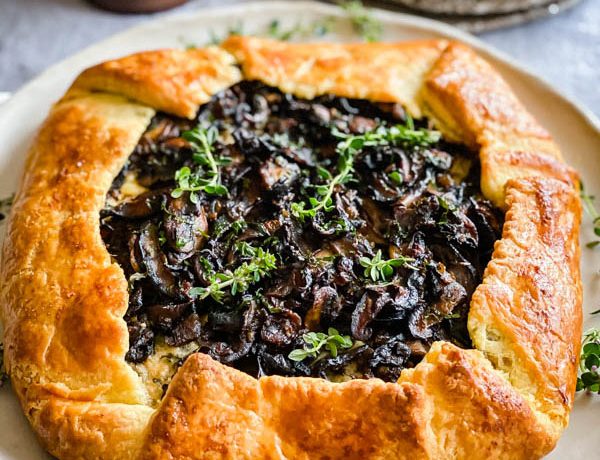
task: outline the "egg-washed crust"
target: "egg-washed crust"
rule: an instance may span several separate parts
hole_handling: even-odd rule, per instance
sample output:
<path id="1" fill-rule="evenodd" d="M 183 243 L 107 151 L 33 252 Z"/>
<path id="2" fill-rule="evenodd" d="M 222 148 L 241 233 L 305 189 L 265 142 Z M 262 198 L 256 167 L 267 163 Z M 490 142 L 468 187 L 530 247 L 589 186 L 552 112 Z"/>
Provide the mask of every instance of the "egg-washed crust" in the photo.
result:
<path id="1" fill-rule="evenodd" d="M 523 107 L 491 66 L 465 46 L 440 40 L 394 44 L 289 44 L 248 37 L 233 37 L 219 48 L 146 52 L 101 64 L 84 72 L 61 101 L 55 105 L 34 142 L 9 221 L 0 270 L 0 302 L 5 330 L 5 363 L 24 410 L 45 448 L 59 458 L 247 459 L 487 458 L 536 459 L 551 450 L 567 423 L 573 397 L 581 329 L 581 289 L 578 235 L 581 211 L 576 189 L 576 175 L 562 160 L 558 147 Z M 109 188 L 157 109 L 192 119 L 198 107 L 214 93 L 244 78 L 259 80 L 305 98 L 325 94 L 401 103 L 415 116 L 427 115 L 447 137 L 480 150 L 483 193 L 507 211 L 503 234 L 471 303 L 469 328 L 476 350 L 464 350 L 443 342 L 435 343 L 420 365 L 403 371 L 398 383 L 385 383 L 376 379 L 332 383 L 321 379 L 266 377 L 259 380 L 200 354 L 192 355 L 179 370 L 157 409 L 152 408 L 142 380 L 123 359 L 129 343 L 124 316 L 128 303 L 127 283 L 120 267 L 110 259 L 99 234 L 99 214 Z"/>

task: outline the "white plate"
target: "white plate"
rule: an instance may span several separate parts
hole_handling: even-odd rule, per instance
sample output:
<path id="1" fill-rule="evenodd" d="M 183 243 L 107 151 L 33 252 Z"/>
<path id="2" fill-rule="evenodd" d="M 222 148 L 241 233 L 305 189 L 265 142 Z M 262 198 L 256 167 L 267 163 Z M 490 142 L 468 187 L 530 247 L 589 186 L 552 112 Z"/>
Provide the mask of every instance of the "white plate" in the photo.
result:
<path id="1" fill-rule="evenodd" d="M 0 198 L 14 191 L 21 173 L 28 145 L 47 113 L 52 102 L 61 96 L 78 73 L 90 65 L 139 50 L 166 47 L 179 47 L 188 43 L 202 44 L 209 40 L 211 30 L 220 35 L 243 20 L 246 33 L 263 33 L 272 19 L 281 19 L 284 25 L 292 26 L 299 20 L 308 22 L 328 16 L 343 17 L 337 7 L 311 2 L 258 2 L 234 7 L 200 10 L 196 13 L 164 18 L 135 27 L 90 47 L 50 68 L 25 86 L 0 108 Z M 549 85 L 514 63 L 506 56 L 492 49 L 471 36 L 445 24 L 412 16 L 380 11 L 375 13 L 385 26 L 384 41 L 449 37 L 469 43 L 489 59 L 508 81 L 521 99 L 541 123 L 550 130 L 561 146 L 568 162 L 580 171 L 589 191 L 600 196 L 600 123 L 591 113 L 569 101 Z M 49 458 L 38 445 L 13 395 L 7 387 L 0 390 L 0 460 L 23 460 Z M 589 453 L 600 452 L 600 438 L 595 434 L 600 406 L 600 396 L 578 395 L 570 426 L 556 449 L 548 458 L 555 459 L 576 459 L 591 458 Z M 600 307 L 599 298 L 598 270 L 600 266 L 600 253 L 583 248 L 582 264 L 585 289 L 585 328 L 592 326 L 593 318 L 588 314 Z M 326 38 L 333 40 L 356 40 L 346 20 L 341 20 L 336 32 Z M 591 221 L 586 216 L 583 227 L 582 242 L 590 241 L 593 237 Z"/>

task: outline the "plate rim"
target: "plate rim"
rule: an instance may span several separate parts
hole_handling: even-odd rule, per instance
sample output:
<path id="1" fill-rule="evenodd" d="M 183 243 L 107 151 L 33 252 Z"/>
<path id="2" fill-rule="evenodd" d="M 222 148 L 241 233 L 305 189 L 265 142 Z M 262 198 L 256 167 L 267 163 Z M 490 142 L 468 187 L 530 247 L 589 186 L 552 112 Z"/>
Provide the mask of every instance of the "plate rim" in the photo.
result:
<path id="1" fill-rule="evenodd" d="M 186 12 L 177 12 L 145 21 L 104 38 L 85 47 L 79 51 L 51 65 L 23 84 L 0 108 L 0 117 L 5 116 L 17 102 L 49 74 L 60 70 L 60 68 L 89 54 L 106 43 L 129 35 L 167 23 L 195 20 L 200 20 L 202 16 L 219 16 L 226 12 L 233 17 L 239 17 L 240 11 L 257 10 L 268 8 L 273 10 L 291 8 L 316 10 L 317 13 L 344 18 L 345 15 L 341 7 L 312 0 L 289 1 L 281 0 L 254 0 L 254 1 L 222 6 L 202 7 Z M 434 32 L 465 43 L 474 48 L 485 57 L 489 56 L 501 62 L 512 70 L 533 80 L 545 90 L 553 93 L 580 115 L 582 119 L 600 135 L 600 117 L 595 115 L 586 105 L 575 96 L 566 94 L 545 78 L 539 75 L 525 64 L 469 33 L 461 30 L 456 27 L 434 19 L 374 7 L 370 8 L 374 16 L 383 23 L 413 27 Z"/>

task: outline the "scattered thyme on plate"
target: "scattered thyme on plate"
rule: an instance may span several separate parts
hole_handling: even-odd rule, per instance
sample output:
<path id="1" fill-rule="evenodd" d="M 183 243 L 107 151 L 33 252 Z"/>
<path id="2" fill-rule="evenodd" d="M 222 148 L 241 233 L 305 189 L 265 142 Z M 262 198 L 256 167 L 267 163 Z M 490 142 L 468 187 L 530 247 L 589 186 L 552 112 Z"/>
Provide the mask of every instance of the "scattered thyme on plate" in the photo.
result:
<path id="1" fill-rule="evenodd" d="M 271 38 L 284 41 L 300 38 L 321 37 L 329 33 L 331 30 L 333 23 L 333 18 L 327 17 L 320 20 L 316 20 L 306 24 L 298 22 L 292 27 L 286 29 L 281 24 L 281 20 L 275 19 L 270 23 L 266 34 Z"/>
<path id="2" fill-rule="evenodd" d="M 340 1 L 339 4 L 346 12 L 355 32 L 367 42 L 374 42 L 380 40 L 383 32 L 383 26 L 381 22 L 374 17 L 370 9 L 365 7 L 362 1 L 358 0 L 351 0 L 347 1 Z"/>
<path id="3" fill-rule="evenodd" d="M 336 17 L 327 17 L 317 20 L 306 22 L 297 21 L 292 27 L 285 27 L 279 19 L 273 19 L 262 33 L 258 32 L 257 36 L 266 36 L 277 40 L 286 41 L 297 39 L 305 39 L 313 37 L 322 37 L 332 32 L 336 23 Z M 351 25 L 354 32 L 365 41 L 372 42 L 380 40 L 383 32 L 383 24 L 374 17 L 370 9 L 364 6 L 361 0 L 342 0 L 337 2 L 344 12 Z M 243 22 L 239 21 L 222 35 L 218 35 L 214 31 L 210 31 L 210 38 L 207 45 L 218 45 L 231 36 L 246 35 Z M 197 44 L 184 42 L 185 49 L 197 49 Z"/>
<path id="4" fill-rule="evenodd" d="M 600 393 L 600 329 L 592 328 L 585 333 L 583 338 L 582 347 L 580 358 L 580 370 L 576 386 L 576 391 L 586 390 L 590 392 Z"/>
<path id="5" fill-rule="evenodd" d="M 594 204 L 595 196 L 590 195 L 586 192 L 582 181 L 580 184 L 580 195 L 583 205 L 584 209 L 592 219 L 593 225 L 593 231 L 596 236 L 600 237 L 600 214 L 596 209 Z M 600 240 L 596 240 L 586 243 L 586 247 L 592 249 L 600 244 Z"/>

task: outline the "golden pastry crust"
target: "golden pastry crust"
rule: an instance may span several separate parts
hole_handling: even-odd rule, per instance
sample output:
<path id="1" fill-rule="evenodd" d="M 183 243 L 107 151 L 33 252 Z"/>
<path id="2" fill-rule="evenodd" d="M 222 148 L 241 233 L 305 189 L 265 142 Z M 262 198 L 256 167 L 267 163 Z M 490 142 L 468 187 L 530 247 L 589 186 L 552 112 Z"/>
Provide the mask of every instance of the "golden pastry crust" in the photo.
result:
<path id="1" fill-rule="evenodd" d="M 238 68 L 234 66 L 234 60 L 231 55 L 216 47 L 210 47 L 205 49 L 177 50 L 162 50 L 149 53 L 137 53 L 118 60 L 105 62 L 84 71 L 75 81 L 72 88 L 120 94 L 154 108 L 183 117 L 192 118 L 196 115 L 198 106 L 206 102 L 217 92 L 239 81 L 241 77 Z"/>
<path id="2" fill-rule="evenodd" d="M 58 458 L 238 458 L 412 458 L 485 458 L 536 459 L 551 450 L 567 422 L 573 394 L 581 325 L 581 292 L 578 233 L 581 210 L 575 190 L 576 176 L 562 161 L 558 147 L 516 99 L 494 70 L 465 46 L 442 41 L 357 45 L 294 45 L 246 37 L 228 39 L 221 49 L 147 52 L 105 63 L 84 72 L 52 111 L 33 144 L 9 222 L 0 269 L 2 318 L 5 329 L 5 363 L 24 410 L 45 447 Z M 371 380 L 332 383 L 320 379 L 269 377 L 258 380 L 200 354 L 192 355 L 177 373 L 158 409 L 152 409 L 144 383 L 124 360 L 128 337 L 123 315 L 127 307 L 127 283 L 121 269 L 111 261 L 99 235 L 99 212 L 114 176 L 118 173 L 157 109 L 189 118 L 212 94 L 242 78 L 257 79 L 307 98 L 326 93 L 404 104 L 415 117 L 426 113 L 449 138 L 480 149 L 483 193 L 507 210 L 503 234 L 470 307 L 469 328 L 476 350 L 462 350 L 448 343 L 437 342 L 416 369 L 404 370 L 397 384 Z"/>
<path id="3" fill-rule="evenodd" d="M 315 46 L 310 44 L 294 44 L 252 37 L 233 36 L 224 41 L 222 47 L 232 53 L 241 65 L 245 79 L 259 80 L 284 91 L 307 99 L 328 93 L 343 97 L 358 98 L 384 102 L 398 102 L 404 105 L 414 117 L 421 117 L 422 111 L 416 99 L 425 75 L 447 45 L 444 40 L 398 43 L 319 44 L 317 53 Z"/>
<path id="4" fill-rule="evenodd" d="M 581 211 L 580 201 L 574 189 L 561 182 L 535 177 L 510 181 L 507 185 L 507 204 L 508 210 L 501 240 L 496 244 L 492 259 L 486 269 L 483 282 L 474 293 L 470 307 L 468 327 L 474 345 L 486 354 L 499 370 L 504 371 L 514 388 L 530 400 L 533 408 L 548 417 L 555 430 L 560 431 L 565 428 L 574 392 L 576 368 L 580 347 L 582 285 L 579 266 L 580 252 L 578 241 Z"/>

